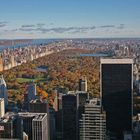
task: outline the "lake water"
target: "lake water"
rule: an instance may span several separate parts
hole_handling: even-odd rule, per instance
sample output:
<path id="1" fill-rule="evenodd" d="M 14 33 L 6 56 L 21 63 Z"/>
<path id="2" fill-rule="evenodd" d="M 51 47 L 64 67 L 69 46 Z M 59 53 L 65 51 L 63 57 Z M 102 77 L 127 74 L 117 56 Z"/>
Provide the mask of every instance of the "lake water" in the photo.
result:
<path id="1" fill-rule="evenodd" d="M 40 66 L 38 67 L 34 70 L 41 72 L 47 72 L 48 70 L 48 66 Z"/>

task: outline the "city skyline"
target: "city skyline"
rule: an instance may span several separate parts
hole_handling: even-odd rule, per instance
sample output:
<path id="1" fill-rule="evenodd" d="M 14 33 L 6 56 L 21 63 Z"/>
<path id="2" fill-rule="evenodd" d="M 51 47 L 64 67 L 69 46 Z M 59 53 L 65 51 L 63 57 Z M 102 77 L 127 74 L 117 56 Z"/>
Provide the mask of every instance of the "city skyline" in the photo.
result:
<path id="1" fill-rule="evenodd" d="M 1 0 L 0 9 L 0 39 L 6 39 L 29 38 L 99 38 L 103 38 L 105 37 L 110 38 L 115 37 L 119 38 L 124 37 L 140 37 L 140 26 L 139 24 L 140 20 L 139 16 L 140 10 L 139 8 L 140 2 L 139 0 L 127 0 L 127 4 L 125 0 L 120 0 L 116 1 L 112 0 L 108 0 L 104 1 L 98 0 L 90 1 L 92 0 L 83 0 L 77 1 L 73 0 L 69 1 L 61 0 L 62 1 L 52 0 L 46 0 L 48 1 L 42 0 L 43 1 L 34 0 L 26 1 L 28 0 L 20 1 L 16 0 L 12 1 L 5 0 Z"/>
<path id="2" fill-rule="evenodd" d="M 11 47 L 3 49 L 0 54 L 0 70 L 1 74 L 0 83 L 0 138 L 3 139 L 7 138 L 12 139 L 29 140 L 71 140 L 98 139 L 103 140 L 107 139 L 122 140 L 140 140 L 140 57 L 140 39 L 65 39 L 63 40 L 53 40 L 49 43 L 33 44 L 15 48 Z"/>

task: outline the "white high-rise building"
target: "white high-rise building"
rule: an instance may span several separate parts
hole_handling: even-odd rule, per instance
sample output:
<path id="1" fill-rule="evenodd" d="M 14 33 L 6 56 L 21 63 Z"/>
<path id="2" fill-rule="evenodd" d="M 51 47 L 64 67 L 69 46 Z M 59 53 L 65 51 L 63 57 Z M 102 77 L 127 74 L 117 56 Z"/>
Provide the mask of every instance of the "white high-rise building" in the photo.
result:
<path id="1" fill-rule="evenodd" d="M 4 98 L 5 106 L 9 105 L 8 104 L 8 100 L 7 89 L 6 83 L 3 77 L 3 75 L 1 75 L 0 78 L 0 98 Z"/>
<path id="2" fill-rule="evenodd" d="M 79 123 L 80 124 L 79 126 L 80 132 L 79 134 L 80 140 L 105 140 L 106 136 L 106 115 L 104 111 L 102 110 L 101 103 L 100 99 L 94 98 L 96 99 L 89 100 L 89 101 L 85 106 L 84 114 L 82 114 L 82 118 Z"/>
<path id="3" fill-rule="evenodd" d="M 36 113 L 26 112 L 22 112 L 17 114 L 19 114 L 19 115 L 23 120 L 23 127 L 24 131 L 28 137 L 29 140 L 49 140 L 50 135 L 48 129 L 48 114 L 46 113 Z"/>
<path id="4" fill-rule="evenodd" d="M 84 76 L 80 79 L 79 80 L 79 91 L 86 91 L 87 93 L 87 80 L 86 76 Z"/>
<path id="5" fill-rule="evenodd" d="M 4 116 L 5 114 L 5 109 L 4 98 L 0 98 L 0 118 Z"/>

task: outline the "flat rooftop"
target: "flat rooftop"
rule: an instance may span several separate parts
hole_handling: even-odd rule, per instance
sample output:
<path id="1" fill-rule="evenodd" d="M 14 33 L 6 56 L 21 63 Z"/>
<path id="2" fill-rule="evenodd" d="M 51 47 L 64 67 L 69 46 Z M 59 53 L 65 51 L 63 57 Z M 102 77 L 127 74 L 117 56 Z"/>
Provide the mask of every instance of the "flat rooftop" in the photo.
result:
<path id="1" fill-rule="evenodd" d="M 7 123 L 13 121 L 16 117 L 16 113 L 12 112 L 8 112 L 1 118 L 0 119 L 0 123 Z"/>
<path id="2" fill-rule="evenodd" d="M 30 117 L 34 117 L 33 120 L 34 121 L 42 121 L 47 115 L 47 113 L 34 113 L 26 112 L 24 113 L 19 113 L 18 112 L 19 116 L 27 118 Z"/>
<path id="3" fill-rule="evenodd" d="M 114 58 L 110 59 L 102 59 L 104 58 L 100 59 L 100 63 L 103 64 L 133 64 L 133 59 L 112 59 Z"/>
<path id="4" fill-rule="evenodd" d="M 36 100 L 31 100 L 30 103 L 35 103 L 33 104 L 39 103 L 37 104 L 44 103 L 48 103 L 46 102 L 48 101 L 44 100 L 34 99 Z"/>

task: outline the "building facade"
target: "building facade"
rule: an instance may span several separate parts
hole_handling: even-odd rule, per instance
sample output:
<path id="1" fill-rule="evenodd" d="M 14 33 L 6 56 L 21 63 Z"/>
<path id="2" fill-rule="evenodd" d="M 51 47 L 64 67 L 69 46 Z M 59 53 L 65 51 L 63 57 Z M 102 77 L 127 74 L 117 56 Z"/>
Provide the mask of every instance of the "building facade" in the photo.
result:
<path id="1" fill-rule="evenodd" d="M 15 113 L 6 113 L 3 118 L 0 119 L 0 139 L 6 139 L 4 138 L 11 139 L 18 139 L 23 140 L 23 133 L 22 120 L 19 116 L 14 114 Z"/>
<path id="2" fill-rule="evenodd" d="M 48 129 L 47 113 L 31 113 L 27 112 L 25 113 L 18 113 L 21 118 L 22 118 L 23 122 L 23 131 L 28 135 L 28 139 L 31 140 L 48 140 L 48 134 L 49 136 L 48 132 L 47 127 Z"/>
<path id="3" fill-rule="evenodd" d="M 132 131 L 132 115 L 133 113 L 132 104 L 133 78 L 133 60 L 131 59 L 101 59 L 101 67 L 100 80 L 101 90 L 100 88 L 102 100 L 102 105 L 104 109 L 106 112 L 106 124 L 107 130 L 109 135 L 112 135 L 112 137 L 117 139 L 118 140 L 122 140 L 123 138 L 123 132 L 126 131 Z"/>
<path id="4" fill-rule="evenodd" d="M 32 121 L 32 140 L 48 140 L 48 129 L 47 118 L 47 114 L 38 114 L 40 115 L 36 115 Z"/>
<path id="5" fill-rule="evenodd" d="M 29 84 L 27 90 L 28 98 L 28 102 L 32 101 L 30 100 L 35 100 L 36 98 L 36 84 L 34 84 L 33 82 Z"/>
<path id="6" fill-rule="evenodd" d="M 77 96 L 73 94 L 69 94 L 62 96 L 62 130 L 63 140 L 77 140 L 78 136 L 78 115 L 77 100 Z"/>
<path id="7" fill-rule="evenodd" d="M 79 136 L 80 140 L 105 140 L 106 138 L 106 116 L 104 111 L 102 111 L 101 103 L 99 99 L 91 99 L 93 100 L 89 100 L 89 102 L 85 104 L 84 114 L 82 114 L 82 117 L 80 121 L 79 120 L 79 125 L 80 131 Z"/>
<path id="8" fill-rule="evenodd" d="M 87 92 L 87 78 L 85 76 L 80 79 L 79 80 L 79 91 L 83 91 Z"/>
<path id="9" fill-rule="evenodd" d="M 4 98 L 5 106 L 5 108 L 8 104 L 8 100 L 7 89 L 6 83 L 2 74 L 0 77 L 0 98 Z"/>
<path id="10" fill-rule="evenodd" d="M 0 98 L 0 118 L 4 116 L 5 114 L 5 109 L 4 98 Z"/>
<path id="11" fill-rule="evenodd" d="M 45 100 L 41 100 L 38 99 L 30 101 L 29 106 L 29 112 L 36 113 L 47 113 L 47 125 L 48 123 L 47 128 L 47 134 L 50 134 L 50 126 L 51 128 L 50 123 L 50 117 L 49 113 L 50 115 L 49 109 L 49 105 L 47 101 L 48 100 L 43 99 Z M 46 138 L 49 140 L 50 138 L 51 137 Z"/>

